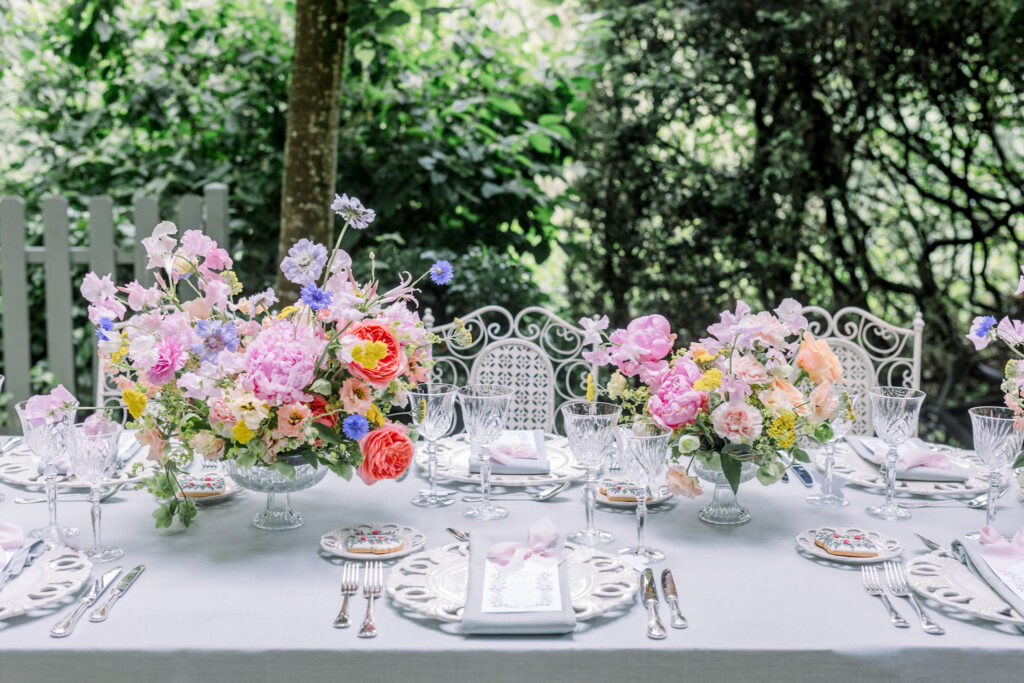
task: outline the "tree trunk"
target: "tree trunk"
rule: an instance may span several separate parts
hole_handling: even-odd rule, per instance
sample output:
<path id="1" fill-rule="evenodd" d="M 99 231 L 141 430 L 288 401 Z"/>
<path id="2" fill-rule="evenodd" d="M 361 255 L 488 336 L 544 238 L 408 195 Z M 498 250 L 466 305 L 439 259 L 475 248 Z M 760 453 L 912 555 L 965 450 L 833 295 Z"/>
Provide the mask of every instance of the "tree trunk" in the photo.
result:
<path id="1" fill-rule="evenodd" d="M 341 87 L 348 0 L 297 0 L 295 44 L 290 87 L 281 212 L 281 225 L 278 262 L 285 257 L 292 244 L 303 237 L 330 247 L 335 215 L 329 208 L 335 189 Z M 297 295 L 297 288 L 278 272 L 278 292 L 282 303 L 291 303 Z"/>

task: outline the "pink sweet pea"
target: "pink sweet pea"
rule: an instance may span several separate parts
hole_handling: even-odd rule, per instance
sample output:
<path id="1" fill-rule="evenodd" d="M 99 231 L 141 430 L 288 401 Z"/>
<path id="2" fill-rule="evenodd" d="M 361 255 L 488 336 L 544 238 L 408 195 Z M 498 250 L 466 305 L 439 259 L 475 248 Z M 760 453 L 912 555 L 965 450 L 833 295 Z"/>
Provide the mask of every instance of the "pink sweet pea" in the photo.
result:
<path id="1" fill-rule="evenodd" d="M 205 258 L 210 251 L 217 247 L 216 242 L 211 238 L 200 231 L 196 230 L 188 230 L 183 233 L 181 240 L 181 254 L 190 261 L 196 261 L 201 258 Z"/>
<path id="2" fill-rule="evenodd" d="M 98 302 L 114 298 L 117 291 L 109 273 L 101 279 L 93 272 L 89 272 L 83 280 L 80 290 L 83 297 L 90 303 L 94 304 Z"/>
<path id="3" fill-rule="evenodd" d="M 79 406 L 78 401 L 61 383 L 48 394 L 34 395 L 26 401 L 23 413 L 33 426 L 39 426 L 52 423 L 62 419 L 67 411 L 73 410 Z"/>
<path id="4" fill-rule="evenodd" d="M 146 269 L 165 268 L 170 262 L 170 253 L 175 249 L 176 241 L 172 236 L 177 232 L 177 227 L 169 221 L 163 221 L 153 228 L 152 236 L 141 240 L 148 257 Z"/>

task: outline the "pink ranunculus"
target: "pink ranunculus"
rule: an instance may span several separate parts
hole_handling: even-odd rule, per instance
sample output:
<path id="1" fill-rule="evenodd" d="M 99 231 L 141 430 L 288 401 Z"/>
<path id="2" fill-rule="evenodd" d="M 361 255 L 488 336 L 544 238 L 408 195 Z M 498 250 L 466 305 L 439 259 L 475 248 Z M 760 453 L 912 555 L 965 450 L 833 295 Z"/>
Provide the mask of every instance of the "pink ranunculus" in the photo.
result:
<path id="1" fill-rule="evenodd" d="M 181 341 L 176 337 L 168 337 L 157 345 L 155 362 L 146 370 L 146 380 L 153 385 L 163 385 L 173 380 L 175 373 L 186 365 L 189 355 Z"/>
<path id="2" fill-rule="evenodd" d="M 767 384 L 770 380 L 766 367 L 752 354 L 745 354 L 734 358 L 732 364 L 732 372 L 741 380 L 749 385 L 758 385 Z"/>
<path id="3" fill-rule="evenodd" d="M 718 435 L 731 443 L 740 444 L 750 444 L 762 433 L 763 421 L 760 411 L 748 404 L 739 402 L 726 402 L 715 409 L 711 415 L 713 428 Z"/>
<path id="4" fill-rule="evenodd" d="M 701 488 L 697 479 L 687 473 L 685 467 L 677 466 L 672 466 L 667 469 L 666 474 L 666 485 L 670 493 L 692 499 L 703 493 Z"/>
<path id="5" fill-rule="evenodd" d="M 275 321 L 247 345 L 245 355 L 247 368 L 241 379 L 242 386 L 263 400 L 275 405 L 297 402 L 309 403 L 313 397 L 304 391 L 315 379 L 316 366 L 326 343 L 310 326 L 296 325 L 289 321 Z"/>
<path id="6" fill-rule="evenodd" d="M 278 438 L 296 438 L 301 436 L 303 427 L 311 412 L 308 406 L 302 403 L 297 402 L 281 406 L 277 412 L 277 426 L 274 432 L 274 436 Z"/>
<path id="7" fill-rule="evenodd" d="M 836 413 L 839 407 L 839 398 L 832 395 L 832 385 L 829 383 L 825 383 L 818 386 L 809 393 L 808 400 L 809 408 L 808 419 L 814 423 L 820 423 L 830 420 Z"/>
<path id="8" fill-rule="evenodd" d="M 218 437 L 213 433 L 209 431 L 203 430 L 194 435 L 188 442 L 189 446 L 195 451 L 201 455 L 204 459 L 213 461 L 222 459 L 225 449 L 226 443 L 224 439 Z"/>
<path id="9" fill-rule="evenodd" d="M 663 316 L 656 314 L 637 318 L 631 321 L 625 329 L 617 329 L 608 337 L 613 345 L 611 357 L 621 372 L 627 376 L 637 375 L 643 367 L 651 374 L 660 370 L 667 364 L 661 360 L 672 351 L 676 335 L 672 333 L 670 324 Z"/>
<path id="10" fill-rule="evenodd" d="M 649 399 L 647 405 L 648 412 L 657 423 L 666 428 L 673 429 L 693 423 L 700 412 L 706 410 L 708 403 L 708 392 L 695 390 L 692 385 L 702 376 L 702 372 L 693 361 L 687 358 L 678 358 L 671 370 L 663 378 L 656 392 Z"/>

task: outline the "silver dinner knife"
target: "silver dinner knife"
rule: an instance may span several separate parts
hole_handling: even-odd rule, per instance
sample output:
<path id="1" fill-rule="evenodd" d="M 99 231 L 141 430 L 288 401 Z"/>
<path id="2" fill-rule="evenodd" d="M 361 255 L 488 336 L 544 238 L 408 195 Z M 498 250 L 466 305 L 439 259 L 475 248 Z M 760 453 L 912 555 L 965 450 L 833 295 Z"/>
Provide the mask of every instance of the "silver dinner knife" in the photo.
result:
<path id="1" fill-rule="evenodd" d="M 3 446 L 0 446 L 0 454 L 5 453 L 10 450 L 14 449 L 22 443 L 23 439 L 22 437 L 17 437 L 7 441 Z"/>
<path id="2" fill-rule="evenodd" d="M 134 568 L 122 578 L 100 606 L 93 610 L 88 619 L 92 622 L 101 622 L 107 619 L 112 608 L 117 601 L 131 587 L 138 577 L 145 569 L 145 565 L 140 564 Z"/>
<path id="3" fill-rule="evenodd" d="M 673 628 L 682 629 L 687 628 L 688 622 L 682 614 L 680 608 L 678 600 L 678 595 L 671 570 L 665 568 L 661 575 L 661 580 L 663 591 L 670 608 L 670 624 Z"/>
<path id="4" fill-rule="evenodd" d="M 667 633 L 661 621 L 658 611 L 658 599 L 653 570 L 647 567 L 643 573 L 643 588 L 644 594 L 643 598 L 648 614 L 648 621 L 646 631 L 648 637 L 652 639 L 663 639 L 667 637 Z"/>
<path id="5" fill-rule="evenodd" d="M 72 612 L 53 627 L 50 632 L 51 637 L 65 637 L 71 634 L 77 622 L 86 611 L 99 597 L 104 591 L 117 577 L 123 571 L 121 566 L 109 570 L 99 578 L 95 579 L 87 592 L 80 600 Z"/>

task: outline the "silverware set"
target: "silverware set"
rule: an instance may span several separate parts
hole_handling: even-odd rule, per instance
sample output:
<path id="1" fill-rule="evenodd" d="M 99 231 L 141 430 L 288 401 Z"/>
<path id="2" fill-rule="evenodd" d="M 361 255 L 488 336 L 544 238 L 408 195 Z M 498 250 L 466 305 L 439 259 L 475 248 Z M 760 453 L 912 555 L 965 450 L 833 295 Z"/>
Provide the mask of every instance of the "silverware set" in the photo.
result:
<path id="1" fill-rule="evenodd" d="M 72 633 L 77 623 L 89 608 L 96 603 L 106 590 L 118 577 L 121 573 L 123 568 L 119 566 L 109 570 L 94 580 L 87 591 L 79 600 L 72 612 L 62 619 L 52 627 L 50 633 L 52 637 L 67 637 Z M 107 619 L 110 611 L 118 599 L 130 588 L 145 569 L 145 565 L 138 565 L 127 574 L 117 585 L 105 601 L 90 614 L 90 622 L 101 622 Z"/>
<path id="2" fill-rule="evenodd" d="M 661 620 L 658 603 L 658 597 L 653 570 L 646 567 L 642 575 L 643 602 L 647 609 L 648 617 L 646 632 L 649 638 L 658 640 L 667 638 L 667 632 Z M 688 626 L 688 622 L 682 614 L 678 602 L 678 595 L 671 570 L 664 569 L 661 576 L 662 589 L 670 608 L 670 625 L 677 629 L 683 629 Z"/>
<path id="3" fill-rule="evenodd" d="M 886 593 L 886 585 L 893 596 L 907 599 L 911 604 L 919 618 L 923 629 L 926 633 L 937 635 L 943 635 L 946 631 L 927 614 L 909 587 L 907 583 L 902 563 L 891 561 L 884 562 L 885 586 L 877 565 L 862 565 L 862 579 L 866 592 L 870 595 L 880 598 L 889 614 L 891 623 L 898 628 L 909 628 L 909 623 L 903 618 L 890 601 Z"/>
<path id="4" fill-rule="evenodd" d="M 360 629 L 357 635 L 361 638 L 373 638 L 377 636 L 377 628 L 374 621 L 373 608 L 373 600 L 383 595 L 383 580 L 384 570 L 382 561 L 372 561 L 365 564 L 363 569 L 362 592 L 367 601 L 366 613 Z M 351 627 L 351 620 L 348 612 L 349 598 L 360 591 L 359 568 L 357 564 L 352 562 L 346 562 L 342 569 L 340 592 L 344 597 L 342 607 L 333 623 L 334 628 L 342 629 Z"/>

